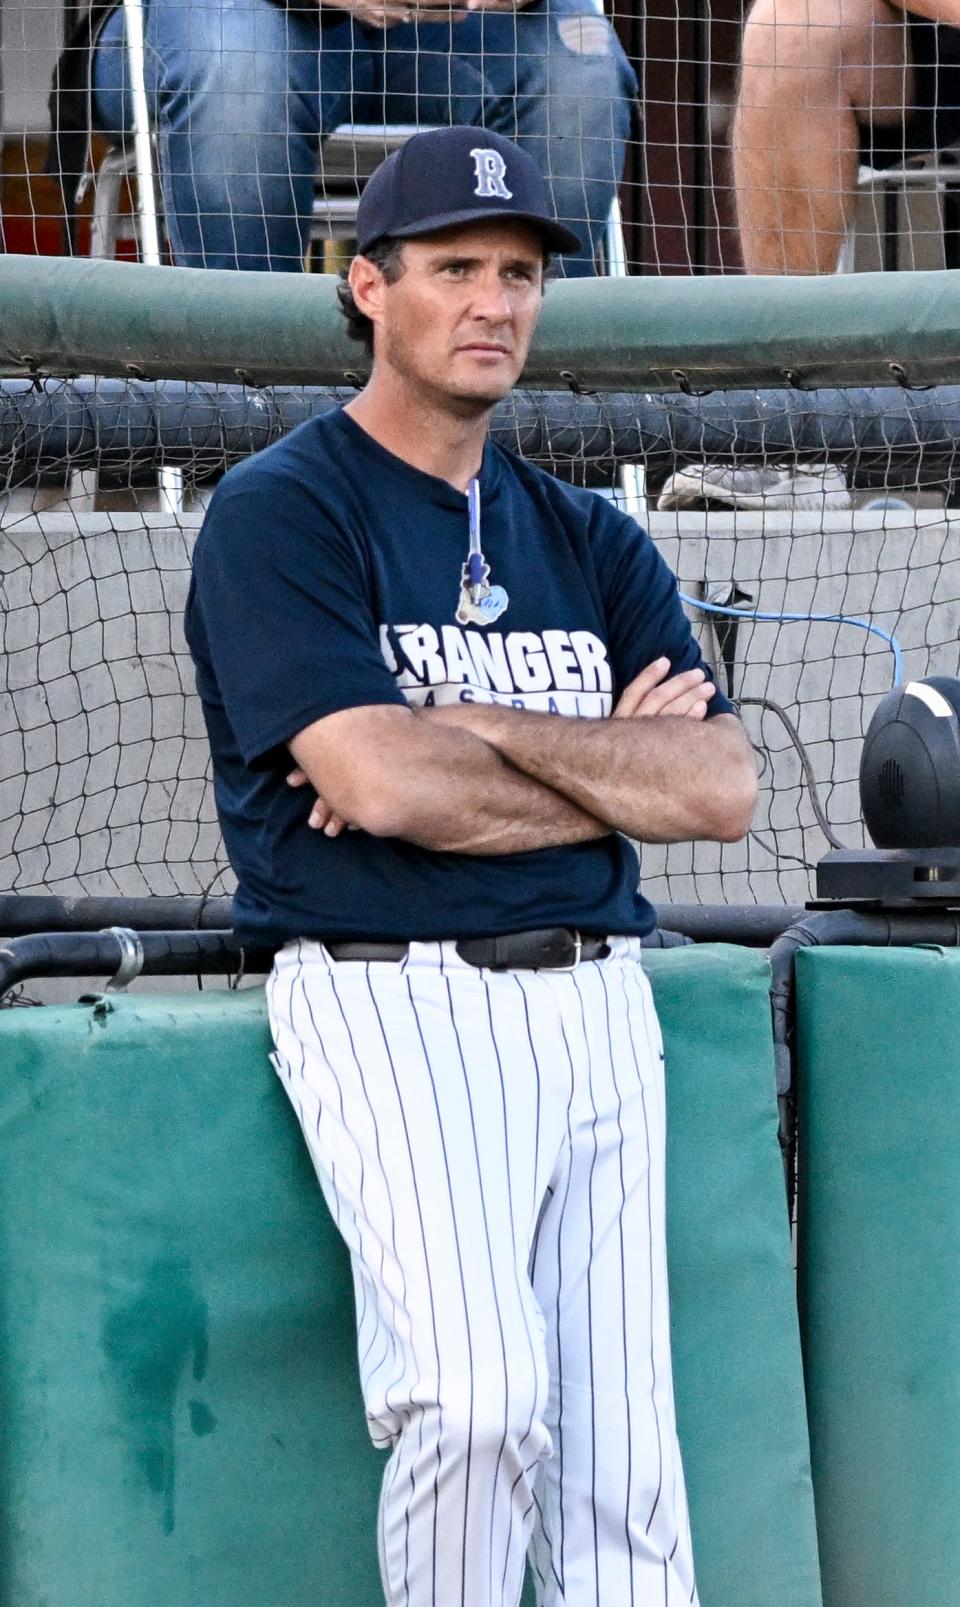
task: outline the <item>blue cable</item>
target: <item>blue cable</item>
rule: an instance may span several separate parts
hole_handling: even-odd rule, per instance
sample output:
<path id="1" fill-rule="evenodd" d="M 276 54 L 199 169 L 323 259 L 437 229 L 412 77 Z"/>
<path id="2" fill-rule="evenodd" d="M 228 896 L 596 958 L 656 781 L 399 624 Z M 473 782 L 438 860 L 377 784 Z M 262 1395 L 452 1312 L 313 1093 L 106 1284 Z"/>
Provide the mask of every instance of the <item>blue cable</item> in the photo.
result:
<path id="1" fill-rule="evenodd" d="M 901 685 L 903 678 L 903 659 L 902 650 L 896 637 L 876 624 L 859 618 L 835 613 L 800 613 L 751 610 L 715 604 L 684 594 L 681 590 L 679 594 L 682 601 L 693 608 L 709 614 L 723 615 L 731 618 L 773 622 L 814 622 L 835 623 L 853 626 L 878 636 L 885 642 L 892 652 L 894 660 L 894 686 Z"/>

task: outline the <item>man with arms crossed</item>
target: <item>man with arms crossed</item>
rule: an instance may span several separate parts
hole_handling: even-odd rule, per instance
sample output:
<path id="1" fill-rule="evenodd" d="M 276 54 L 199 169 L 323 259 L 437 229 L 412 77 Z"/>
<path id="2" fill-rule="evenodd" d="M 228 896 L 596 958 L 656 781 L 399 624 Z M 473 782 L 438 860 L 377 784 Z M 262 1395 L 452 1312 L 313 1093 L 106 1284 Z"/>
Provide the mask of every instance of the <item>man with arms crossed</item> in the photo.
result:
<path id="1" fill-rule="evenodd" d="M 639 945 L 653 923 L 628 840 L 736 839 L 747 830 L 756 794 L 753 760 L 738 720 L 703 668 L 670 573 L 638 527 L 601 498 L 565 486 L 486 441 L 491 411 L 519 377 L 542 302 L 545 256 L 568 245 L 533 161 L 507 139 L 457 126 L 417 136 L 379 169 L 365 191 L 345 305 L 354 333 L 373 332 L 374 371 L 363 393 L 230 472 L 217 491 L 198 542 L 186 623 L 211 740 L 218 810 L 238 883 L 234 918 L 241 940 L 280 945 L 268 990 L 276 1066 L 297 1112 L 327 1200 L 353 1257 L 363 1392 L 374 1442 L 392 1450 L 381 1497 L 378 1549 L 389 1607 L 517 1607 L 528 1542 L 541 1604 L 557 1607 L 673 1607 L 697 1600 L 672 1394 L 664 1224 L 664 1088 L 660 1037 Z"/>

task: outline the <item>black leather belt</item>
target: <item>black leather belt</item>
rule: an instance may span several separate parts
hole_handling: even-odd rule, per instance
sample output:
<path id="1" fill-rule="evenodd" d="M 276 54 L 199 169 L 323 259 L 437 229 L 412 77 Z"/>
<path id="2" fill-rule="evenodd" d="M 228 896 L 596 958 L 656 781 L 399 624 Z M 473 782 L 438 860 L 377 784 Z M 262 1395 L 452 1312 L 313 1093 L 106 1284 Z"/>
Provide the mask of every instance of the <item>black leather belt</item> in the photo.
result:
<path id="1" fill-rule="evenodd" d="M 579 962 L 605 958 L 611 951 L 604 937 L 582 934 L 569 928 L 550 928 L 493 937 L 459 939 L 455 943 L 460 957 L 470 965 L 500 971 L 514 969 L 573 970 Z M 402 962 L 408 955 L 409 943 L 398 941 L 359 940 L 326 942 L 325 946 L 332 957 L 340 962 L 353 960 Z"/>

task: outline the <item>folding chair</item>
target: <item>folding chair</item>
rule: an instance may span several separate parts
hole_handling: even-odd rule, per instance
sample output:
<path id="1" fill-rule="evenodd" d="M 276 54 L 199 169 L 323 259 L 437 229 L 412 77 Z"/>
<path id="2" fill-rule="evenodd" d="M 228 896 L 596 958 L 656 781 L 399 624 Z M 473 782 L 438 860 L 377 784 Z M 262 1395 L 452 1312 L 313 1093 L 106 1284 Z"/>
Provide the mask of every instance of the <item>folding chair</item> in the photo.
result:
<path id="1" fill-rule="evenodd" d="M 840 252 L 837 272 L 852 272 L 856 266 L 887 271 L 918 268 L 960 268 L 960 149 L 950 148 L 910 158 L 897 167 L 877 169 L 862 165 L 858 174 L 858 206 Z"/>

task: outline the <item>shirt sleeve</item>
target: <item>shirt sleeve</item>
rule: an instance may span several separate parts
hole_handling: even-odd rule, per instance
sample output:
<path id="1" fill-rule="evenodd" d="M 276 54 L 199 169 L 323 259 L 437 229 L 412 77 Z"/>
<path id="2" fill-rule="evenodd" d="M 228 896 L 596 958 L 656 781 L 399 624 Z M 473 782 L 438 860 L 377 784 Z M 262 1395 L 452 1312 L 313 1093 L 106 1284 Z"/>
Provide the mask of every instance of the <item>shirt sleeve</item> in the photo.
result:
<path id="1" fill-rule="evenodd" d="M 197 666 L 201 695 L 221 701 L 243 761 L 254 766 L 276 762 L 275 750 L 318 719 L 347 708 L 375 704 L 404 704 L 404 698 L 382 656 L 368 577 L 359 544 L 335 524 L 306 489 L 288 478 L 280 482 L 264 472 L 217 491 L 197 541 L 185 622 L 187 638 Z"/>
<path id="2" fill-rule="evenodd" d="M 657 657 L 668 657 L 673 675 L 699 666 L 714 683 L 712 668 L 706 663 L 681 604 L 677 579 L 646 532 L 634 520 L 601 501 L 598 527 L 594 533 L 595 562 L 608 626 L 611 661 L 620 691 Z M 707 717 L 736 711 L 732 702 L 719 688 L 707 707 Z"/>

